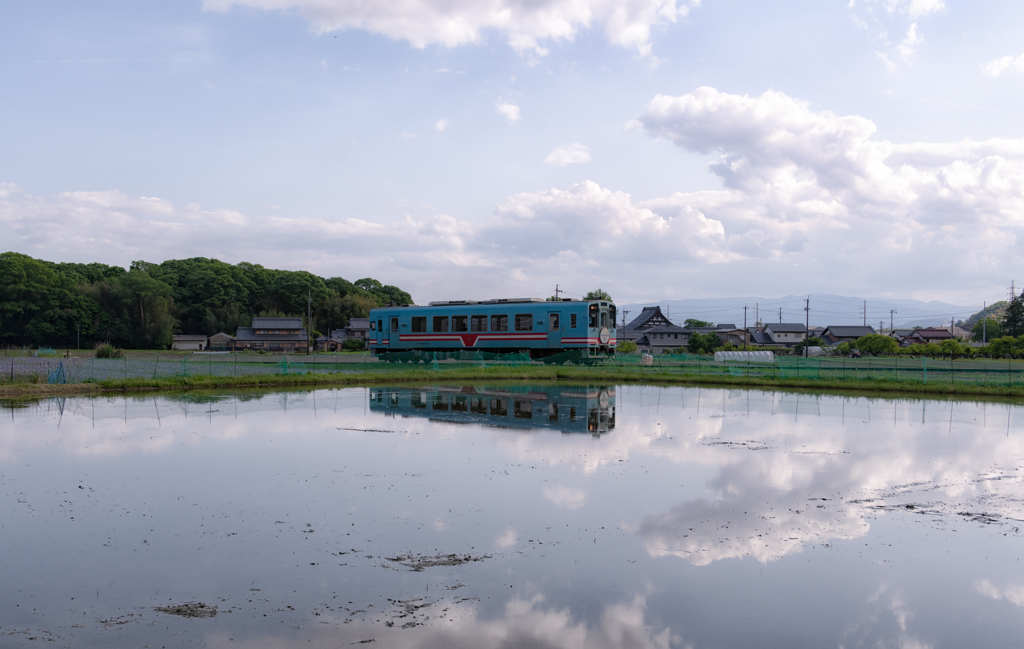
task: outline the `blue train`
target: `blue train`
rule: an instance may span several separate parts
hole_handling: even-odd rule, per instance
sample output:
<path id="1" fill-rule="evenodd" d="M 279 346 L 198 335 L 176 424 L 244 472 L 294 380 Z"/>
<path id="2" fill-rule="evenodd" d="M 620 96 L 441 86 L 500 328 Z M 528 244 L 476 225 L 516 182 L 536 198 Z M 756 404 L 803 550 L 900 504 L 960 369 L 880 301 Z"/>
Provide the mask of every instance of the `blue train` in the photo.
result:
<path id="1" fill-rule="evenodd" d="M 529 353 L 532 358 L 542 358 L 570 350 L 579 350 L 585 358 L 600 358 L 613 354 L 616 343 L 615 334 L 616 306 L 610 301 L 566 299 L 550 302 L 535 298 L 431 302 L 427 306 L 407 305 L 376 308 L 370 311 L 369 349 L 375 354 L 399 351 L 484 351 L 498 353 Z"/>
<path id="2" fill-rule="evenodd" d="M 419 417 L 452 423 L 473 424 L 520 429 L 551 429 L 566 433 L 587 433 L 596 436 L 612 431 L 615 426 L 615 388 L 611 386 L 549 386 L 525 388 L 517 387 L 441 387 L 403 388 L 384 387 L 371 389 L 369 395 L 370 411 L 383 413 L 388 416 Z"/>

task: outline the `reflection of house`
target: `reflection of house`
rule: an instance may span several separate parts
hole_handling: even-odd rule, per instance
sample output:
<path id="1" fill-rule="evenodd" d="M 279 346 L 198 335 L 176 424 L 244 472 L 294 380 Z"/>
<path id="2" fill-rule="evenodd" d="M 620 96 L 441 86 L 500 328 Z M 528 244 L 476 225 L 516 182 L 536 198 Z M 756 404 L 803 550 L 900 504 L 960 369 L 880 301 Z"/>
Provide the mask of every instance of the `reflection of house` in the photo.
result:
<path id="1" fill-rule="evenodd" d="M 302 326 L 302 318 L 255 317 L 251 327 L 239 327 L 235 339 L 235 350 L 245 350 L 243 349 L 289 352 L 301 351 L 305 352 L 308 348 L 308 340 L 306 331 Z"/>
<path id="2" fill-rule="evenodd" d="M 221 332 L 209 337 L 209 349 L 212 351 L 229 351 L 234 349 L 234 338 L 227 334 L 222 332 Z"/>
<path id="3" fill-rule="evenodd" d="M 183 351 L 203 351 L 206 349 L 208 337 L 204 335 L 174 335 L 171 349 Z"/>
<path id="4" fill-rule="evenodd" d="M 837 345 L 842 342 L 847 342 L 852 343 L 862 336 L 874 334 L 875 330 L 870 326 L 829 326 L 824 330 L 820 336 L 825 342 L 829 346 Z"/>

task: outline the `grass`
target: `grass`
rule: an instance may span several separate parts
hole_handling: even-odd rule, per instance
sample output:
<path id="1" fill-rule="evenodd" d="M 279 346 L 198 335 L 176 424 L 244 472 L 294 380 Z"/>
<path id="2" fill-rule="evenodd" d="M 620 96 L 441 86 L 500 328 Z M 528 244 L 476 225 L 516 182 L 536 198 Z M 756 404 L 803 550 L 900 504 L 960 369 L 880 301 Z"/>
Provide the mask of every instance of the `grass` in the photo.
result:
<path id="1" fill-rule="evenodd" d="M 202 390 L 232 388 L 262 388 L 296 386 L 322 386 L 388 384 L 416 384 L 461 381 L 502 380 L 661 384 L 667 385 L 719 386 L 802 389 L 820 392 L 851 392 L 975 396 L 1024 397 L 1024 385 L 1006 386 L 936 383 L 927 384 L 907 381 L 852 379 L 841 380 L 705 375 L 657 369 L 569 367 L 518 366 L 494 366 L 485 368 L 467 367 L 436 371 L 426 368 L 396 372 L 373 370 L 353 373 L 219 376 L 188 376 L 184 377 L 109 379 L 94 382 L 60 385 L 17 383 L 0 386 L 0 396 L 52 396 L 161 390 Z"/>

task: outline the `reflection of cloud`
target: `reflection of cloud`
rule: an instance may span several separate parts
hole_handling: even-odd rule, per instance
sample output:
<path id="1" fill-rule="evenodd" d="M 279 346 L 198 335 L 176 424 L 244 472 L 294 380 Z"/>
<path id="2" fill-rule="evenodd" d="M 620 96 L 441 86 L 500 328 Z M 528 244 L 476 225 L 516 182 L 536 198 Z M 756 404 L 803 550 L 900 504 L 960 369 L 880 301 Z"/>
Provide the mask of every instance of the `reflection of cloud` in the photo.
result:
<path id="1" fill-rule="evenodd" d="M 851 539 L 865 534 L 869 527 L 863 518 L 862 508 L 852 510 L 839 503 L 807 502 L 784 492 L 767 493 L 762 491 L 739 498 L 715 502 L 691 501 L 678 505 L 665 514 L 648 516 L 632 530 L 644 541 L 645 548 L 651 556 L 677 556 L 697 565 L 707 565 L 716 560 L 751 556 L 764 564 L 801 549 L 806 542 L 824 542 L 830 539 Z"/>
<path id="2" fill-rule="evenodd" d="M 987 579 L 981 579 L 974 583 L 974 589 L 977 593 L 994 600 L 1004 599 L 1012 603 L 1017 606 L 1024 607 L 1024 585 L 1010 585 L 1000 590 Z"/>
<path id="3" fill-rule="evenodd" d="M 509 527 L 494 541 L 495 547 L 503 549 L 511 547 L 517 544 L 518 540 L 518 536 L 513 528 Z"/>
<path id="4" fill-rule="evenodd" d="M 386 628 L 379 624 L 359 623 L 344 625 L 345 639 L 363 640 L 374 637 L 376 645 L 401 649 L 477 649 L 481 647 L 528 647 L 570 649 L 667 649 L 681 644 L 681 639 L 671 634 L 668 628 L 657 630 L 651 628 L 646 620 L 646 600 L 638 595 L 632 601 L 606 606 L 595 623 L 575 619 L 568 609 L 556 610 L 543 607 L 544 596 L 536 595 L 530 599 L 514 598 L 507 602 L 500 617 L 490 620 L 482 619 L 476 607 L 467 603 L 449 605 L 448 619 L 441 619 L 414 629 Z M 306 649 L 339 646 L 339 620 L 325 619 L 323 628 L 316 628 L 308 635 L 292 641 L 284 638 L 230 639 L 223 636 L 208 639 L 208 647 L 248 648 L 301 646 Z"/>
<path id="5" fill-rule="evenodd" d="M 544 497 L 555 505 L 571 510 L 577 509 L 585 504 L 587 494 L 586 490 L 559 485 L 552 487 L 548 487 L 543 490 Z"/>

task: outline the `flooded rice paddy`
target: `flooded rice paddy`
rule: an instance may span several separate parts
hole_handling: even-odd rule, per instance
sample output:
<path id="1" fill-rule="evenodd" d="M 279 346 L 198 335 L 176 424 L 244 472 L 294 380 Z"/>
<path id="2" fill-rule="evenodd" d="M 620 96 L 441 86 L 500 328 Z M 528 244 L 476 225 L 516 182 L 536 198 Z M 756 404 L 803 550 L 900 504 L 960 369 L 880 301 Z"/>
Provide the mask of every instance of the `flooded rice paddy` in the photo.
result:
<path id="1" fill-rule="evenodd" d="M 520 385 L 465 388 L 371 388 L 191 396 L 73 398 L 2 404 L 0 426 L 0 646 L 7 647 L 597 647 L 1016 647 L 1024 629 L 1024 407 L 1013 403 L 878 398 L 674 387 Z"/>

